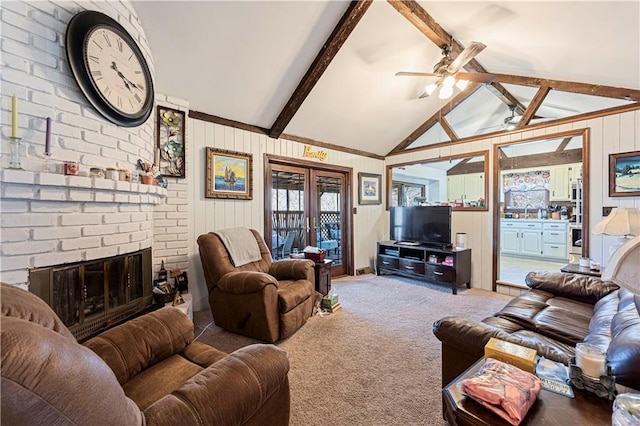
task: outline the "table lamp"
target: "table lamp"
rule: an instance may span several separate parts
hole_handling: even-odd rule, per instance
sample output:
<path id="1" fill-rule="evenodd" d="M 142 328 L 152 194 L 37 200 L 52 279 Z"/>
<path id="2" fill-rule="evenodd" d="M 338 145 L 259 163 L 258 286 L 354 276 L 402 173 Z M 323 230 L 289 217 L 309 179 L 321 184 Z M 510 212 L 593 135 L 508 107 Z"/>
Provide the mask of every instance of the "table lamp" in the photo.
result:
<path id="1" fill-rule="evenodd" d="M 616 250 L 602 274 L 602 279 L 614 281 L 618 285 L 637 294 L 640 294 L 640 268 L 637 266 L 640 265 L 640 236 L 627 241 Z"/>
<path id="2" fill-rule="evenodd" d="M 618 247 L 625 243 L 627 239 L 640 234 L 640 210 L 635 208 L 613 208 L 609 215 L 595 225 L 592 231 L 593 235 L 602 235 L 619 236 L 619 244 L 615 244 L 610 247 L 610 254 L 612 255 Z"/>

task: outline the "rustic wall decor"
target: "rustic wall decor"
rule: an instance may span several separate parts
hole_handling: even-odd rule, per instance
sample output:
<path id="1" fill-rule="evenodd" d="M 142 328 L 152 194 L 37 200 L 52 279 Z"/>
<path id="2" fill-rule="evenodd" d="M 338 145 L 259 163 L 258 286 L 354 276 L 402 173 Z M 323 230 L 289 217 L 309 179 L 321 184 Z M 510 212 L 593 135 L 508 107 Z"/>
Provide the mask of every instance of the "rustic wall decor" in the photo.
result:
<path id="1" fill-rule="evenodd" d="M 375 204 L 381 204 L 381 174 L 358 173 L 358 196 L 360 205 Z"/>
<path id="2" fill-rule="evenodd" d="M 155 160 L 161 174 L 165 176 L 181 178 L 185 178 L 185 149 L 186 145 L 185 136 L 185 113 L 181 111 L 162 106 L 157 106 L 157 126 L 156 130 L 157 144 L 156 158 Z"/>

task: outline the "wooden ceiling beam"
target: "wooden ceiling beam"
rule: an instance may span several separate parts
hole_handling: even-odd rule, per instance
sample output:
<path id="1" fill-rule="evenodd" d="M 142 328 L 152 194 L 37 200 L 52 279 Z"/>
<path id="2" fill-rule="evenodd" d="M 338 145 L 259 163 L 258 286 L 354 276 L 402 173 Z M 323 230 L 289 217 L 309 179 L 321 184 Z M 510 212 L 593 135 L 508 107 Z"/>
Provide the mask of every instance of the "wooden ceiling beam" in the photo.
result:
<path id="1" fill-rule="evenodd" d="M 408 147 L 434 125 L 439 122 L 440 118 L 443 117 L 479 89 L 481 85 L 477 83 L 470 82 L 467 87 L 452 99 L 440 110 L 428 119 L 408 136 L 389 152 L 387 155 L 393 154 L 403 150 Z"/>
<path id="2" fill-rule="evenodd" d="M 529 104 L 523 115 L 516 125 L 516 129 L 520 129 L 524 127 L 529 124 L 531 120 L 535 115 L 551 89 L 547 86 L 542 86 L 538 90 Z"/>
<path id="3" fill-rule="evenodd" d="M 555 165 L 575 163 L 582 162 L 582 149 L 572 149 L 574 150 L 564 151 L 560 153 L 556 152 L 545 153 L 500 159 L 500 170 L 508 170 L 535 167 L 545 167 Z"/>
<path id="4" fill-rule="evenodd" d="M 414 0 L 387 0 L 403 17 L 409 21 L 421 32 L 435 44 L 439 47 L 450 44 L 452 53 L 457 55 L 465 48 L 458 42 L 434 20 L 432 16 Z M 516 112 L 520 113 L 524 113 L 525 107 L 500 84 L 496 82 L 489 84 L 485 87 L 496 96 L 504 103 L 509 106 L 516 106 Z M 463 68 L 470 72 L 489 73 L 476 59 L 472 59 Z"/>
<path id="5" fill-rule="evenodd" d="M 440 116 L 438 120 L 438 121 L 443 129 L 450 139 L 451 141 L 455 141 L 459 139 L 459 138 L 454 129 L 453 128 L 444 117 Z"/>
<path id="6" fill-rule="evenodd" d="M 572 137 L 567 137 L 562 140 L 562 141 L 558 146 L 555 151 L 556 152 L 560 152 L 564 151 L 569 142 L 572 140 Z"/>
<path id="7" fill-rule="evenodd" d="M 589 84 L 585 83 L 564 81 L 504 74 L 497 74 L 493 73 L 497 76 L 495 81 L 501 83 L 535 87 L 548 87 L 551 89 L 559 91 L 597 96 L 620 99 L 629 101 L 640 102 L 640 90 L 627 88 Z"/>
<path id="8" fill-rule="evenodd" d="M 349 6 L 325 43 L 293 93 L 269 131 L 269 136 L 274 139 L 278 139 L 313 88 L 317 83 L 349 36 L 372 3 L 372 0 L 363 0 L 361 1 L 353 0 Z"/>

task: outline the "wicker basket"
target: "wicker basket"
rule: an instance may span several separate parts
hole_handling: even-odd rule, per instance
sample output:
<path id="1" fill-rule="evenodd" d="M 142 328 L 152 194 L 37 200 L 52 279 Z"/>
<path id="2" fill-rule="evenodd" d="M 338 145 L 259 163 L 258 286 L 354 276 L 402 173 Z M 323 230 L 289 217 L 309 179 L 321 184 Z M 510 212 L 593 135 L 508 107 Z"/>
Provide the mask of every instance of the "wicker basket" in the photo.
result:
<path id="1" fill-rule="evenodd" d="M 163 294 L 159 294 L 153 293 L 153 295 L 155 303 L 160 304 L 164 304 L 173 301 L 176 293 L 176 291 L 171 291 L 173 292 Z"/>

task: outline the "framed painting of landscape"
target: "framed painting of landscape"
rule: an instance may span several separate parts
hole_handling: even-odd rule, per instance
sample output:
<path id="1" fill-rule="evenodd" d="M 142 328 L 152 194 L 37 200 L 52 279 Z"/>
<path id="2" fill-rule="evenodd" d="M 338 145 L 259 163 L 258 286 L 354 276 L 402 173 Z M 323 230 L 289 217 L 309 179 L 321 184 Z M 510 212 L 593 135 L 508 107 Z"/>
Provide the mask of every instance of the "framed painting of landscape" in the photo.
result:
<path id="1" fill-rule="evenodd" d="M 243 153 L 206 147 L 206 167 L 205 190 L 205 198 L 211 198 L 243 199 L 248 200 L 252 199 L 252 154 Z"/>
<path id="2" fill-rule="evenodd" d="M 609 196 L 613 197 L 628 196 L 640 196 L 640 151 L 633 152 L 609 154 Z"/>

